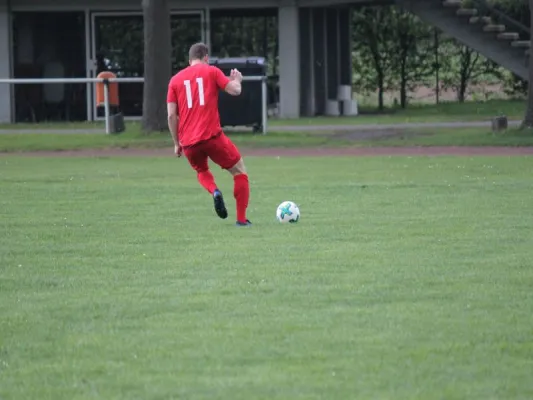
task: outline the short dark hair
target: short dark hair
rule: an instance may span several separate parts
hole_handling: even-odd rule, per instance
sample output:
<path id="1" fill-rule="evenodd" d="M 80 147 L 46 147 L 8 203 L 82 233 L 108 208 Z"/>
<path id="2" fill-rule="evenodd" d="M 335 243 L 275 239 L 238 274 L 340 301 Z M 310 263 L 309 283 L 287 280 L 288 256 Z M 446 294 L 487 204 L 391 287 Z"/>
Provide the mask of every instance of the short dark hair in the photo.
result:
<path id="1" fill-rule="evenodd" d="M 202 43 L 195 43 L 190 47 L 189 54 L 189 60 L 203 60 L 208 54 L 208 48 L 206 44 Z"/>

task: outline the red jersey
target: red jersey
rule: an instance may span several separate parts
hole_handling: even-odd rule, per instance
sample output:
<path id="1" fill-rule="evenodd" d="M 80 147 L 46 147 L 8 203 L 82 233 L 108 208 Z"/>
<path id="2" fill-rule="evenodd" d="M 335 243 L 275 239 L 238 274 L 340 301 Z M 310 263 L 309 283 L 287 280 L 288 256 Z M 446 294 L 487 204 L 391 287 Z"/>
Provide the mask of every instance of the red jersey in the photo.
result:
<path id="1" fill-rule="evenodd" d="M 181 145 L 185 147 L 210 139 L 221 131 L 220 118 L 218 108 L 218 97 L 219 89 L 224 89 L 230 81 L 219 68 L 202 63 L 185 68 L 172 77 L 168 86 L 167 103 L 176 103 L 179 117 L 178 136 Z"/>

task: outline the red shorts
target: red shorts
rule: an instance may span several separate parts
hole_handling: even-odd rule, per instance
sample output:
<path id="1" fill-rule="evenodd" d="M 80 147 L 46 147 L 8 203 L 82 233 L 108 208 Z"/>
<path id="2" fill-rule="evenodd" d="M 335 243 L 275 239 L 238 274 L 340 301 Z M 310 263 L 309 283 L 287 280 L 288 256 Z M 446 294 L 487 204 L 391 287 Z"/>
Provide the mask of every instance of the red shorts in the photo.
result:
<path id="1" fill-rule="evenodd" d="M 198 172 L 204 172 L 208 170 L 208 159 L 210 159 L 219 166 L 224 169 L 229 169 L 236 165 L 241 158 L 240 152 L 230 139 L 222 132 L 218 135 L 208 140 L 183 149 L 183 153 L 188 160 L 192 168 Z"/>

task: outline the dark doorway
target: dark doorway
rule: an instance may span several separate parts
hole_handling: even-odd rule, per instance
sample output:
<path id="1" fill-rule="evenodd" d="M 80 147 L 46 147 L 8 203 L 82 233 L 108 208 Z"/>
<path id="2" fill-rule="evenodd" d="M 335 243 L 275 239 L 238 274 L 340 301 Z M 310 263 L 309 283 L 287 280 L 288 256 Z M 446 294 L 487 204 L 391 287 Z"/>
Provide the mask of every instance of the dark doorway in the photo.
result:
<path id="1" fill-rule="evenodd" d="M 119 77 L 142 77 L 144 73 L 144 55 L 143 18 L 141 14 L 99 13 L 93 15 L 94 43 L 96 66 L 96 74 L 105 70 L 112 71 Z M 173 49 L 172 59 L 173 63 L 172 68 L 174 73 L 188 65 L 188 50 L 191 44 L 202 40 L 202 22 L 201 13 L 196 13 L 171 14 L 172 45 Z M 121 83 L 119 87 L 120 109 L 123 114 L 128 117 L 142 117 L 143 83 Z M 103 110 L 97 109 L 97 117 L 103 117 Z"/>
<path id="2" fill-rule="evenodd" d="M 83 12 L 13 12 L 13 30 L 14 78 L 77 78 L 86 76 L 85 30 L 85 18 Z M 16 84 L 15 89 L 15 122 L 66 121 L 81 121 L 87 119 L 87 99 L 86 84 L 46 84 L 26 85 Z"/>
<path id="3" fill-rule="evenodd" d="M 268 86 L 268 105 L 277 103 L 279 97 L 278 55 L 279 42 L 278 35 L 278 8 L 267 8 L 265 9 L 237 9 L 211 10 L 210 14 L 211 52 L 213 56 L 222 57 L 238 57 L 255 56 L 264 57 L 267 64 Z"/>

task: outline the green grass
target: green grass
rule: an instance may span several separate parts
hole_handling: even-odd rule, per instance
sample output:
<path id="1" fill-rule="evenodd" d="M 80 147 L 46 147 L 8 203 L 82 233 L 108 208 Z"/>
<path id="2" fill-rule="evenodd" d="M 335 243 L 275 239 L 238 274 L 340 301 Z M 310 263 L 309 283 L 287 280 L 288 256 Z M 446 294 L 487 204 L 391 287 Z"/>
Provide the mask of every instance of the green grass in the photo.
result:
<path id="1" fill-rule="evenodd" d="M 533 146 L 533 131 L 529 130 L 511 129 L 500 132 L 493 132 L 484 128 L 462 128 L 446 129 L 438 128 L 440 129 L 410 130 L 392 137 L 373 140 L 364 140 L 357 143 L 362 146 L 396 146 L 400 147 L 405 146 L 509 146 L 513 147 L 526 146 Z"/>
<path id="2" fill-rule="evenodd" d="M 521 100 L 493 100 L 484 102 L 467 102 L 462 104 L 454 102 L 442 103 L 438 105 L 416 104 L 409 105 L 408 109 L 387 109 L 380 113 L 362 109 L 368 113 L 353 117 L 323 117 L 292 119 L 270 119 L 268 123 L 271 127 L 298 125 L 345 125 L 411 123 L 418 122 L 445 122 L 486 120 L 495 116 L 504 115 L 511 119 L 520 119 L 524 117 L 525 102 Z M 25 123 L 15 124 L 0 124 L 0 129 L 36 129 L 57 130 L 80 129 L 99 129 L 104 130 L 104 124 L 100 122 L 84 122 L 52 123 L 29 124 Z M 130 131 L 140 131 L 139 122 L 127 122 Z"/>
<path id="3" fill-rule="evenodd" d="M 289 148 L 312 147 L 365 147 L 388 146 L 533 146 L 533 132 L 514 129 L 510 129 L 504 132 L 494 133 L 484 128 L 422 129 L 399 130 L 393 137 L 377 137 L 373 139 L 354 139 L 353 137 L 337 136 L 332 132 L 271 132 L 266 135 L 247 133 L 230 133 L 231 138 L 241 148 L 265 148 L 282 147 Z M 116 148 L 167 148 L 171 150 L 173 145 L 169 134 L 155 134 L 147 137 L 133 130 L 119 135 L 89 134 L 0 134 L 0 152 L 20 152 L 93 149 Z"/>
<path id="4" fill-rule="evenodd" d="M 510 119 L 521 119 L 524 115 L 526 102 L 519 100 L 492 100 L 484 102 L 468 102 L 462 103 L 452 102 L 442 103 L 438 105 L 429 105 L 425 104 L 415 105 L 410 105 L 406 110 L 398 109 L 389 109 L 380 114 L 375 112 L 366 115 L 362 114 L 355 117 L 327 117 L 303 118 L 296 120 L 275 120 L 269 121 L 271 126 L 292 125 L 369 124 L 421 123 L 442 122 L 471 121 L 487 120 L 496 116 L 505 115 Z"/>
<path id="5" fill-rule="evenodd" d="M 533 158 L 437 158 L 415 157 L 282 159 L 248 158 L 252 190 L 250 217 L 256 226 L 239 229 L 214 217 L 209 196 L 199 187 L 187 163 L 171 158 L 49 158 L 1 157 L 0 162 L 1 207 L 0 284 L 0 399 L 245 399 L 424 399 L 525 399 L 533 397 L 533 343 L 531 339 L 533 300 L 533 241 L 531 205 Z M 276 204 L 289 199 L 301 204 L 302 219 L 294 226 L 276 224 L 274 217 Z M 232 211 L 231 177 L 214 170 Z"/>
<path id="6" fill-rule="evenodd" d="M 43 133 L 27 134 L 0 134 L 0 152 L 33 151 L 72 150 L 87 149 L 114 148 L 155 148 L 168 146 L 172 146 L 172 141 L 169 134 L 156 134 L 148 136 L 144 136 L 134 132 L 126 132 L 119 135 L 106 135 L 105 133 L 85 134 Z"/>
<path id="7" fill-rule="evenodd" d="M 173 143 L 169 133 L 146 136 L 134 131 L 128 131 L 118 135 L 107 135 L 103 133 L 89 134 L 26 134 L 0 134 L 0 152 L 52 151 L 59 150 L 100 149 L 107 148 L 160 148 L 167 147 L 172 149 Z M 263 135 L 248 133 L 233 133 L 229 135 L 237 145 L 250 148 L 263 147 L 293 147 L 327 145 L 333 140 L 326 136 L 311 135 L 303 133 L 285 132 L 281 133 L 271 132 L 267 135 Z"/>

